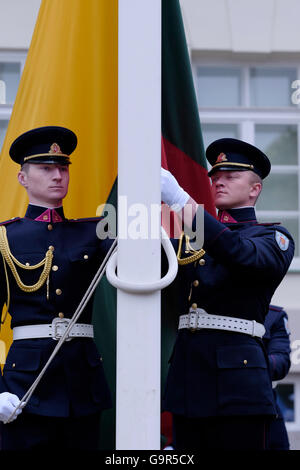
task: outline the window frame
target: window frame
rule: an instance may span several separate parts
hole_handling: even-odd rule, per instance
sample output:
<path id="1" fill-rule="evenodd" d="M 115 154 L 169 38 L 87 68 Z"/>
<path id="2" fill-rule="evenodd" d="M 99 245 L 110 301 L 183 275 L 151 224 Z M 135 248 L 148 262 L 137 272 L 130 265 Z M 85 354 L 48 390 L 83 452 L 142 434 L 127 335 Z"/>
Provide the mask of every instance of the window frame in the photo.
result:
<path id="1" fill-rule="evenodd" d="M 288 376 L 278 382 L 278 385 L 282 384 L 286 384 L 293 385 L 294 387 L 294 412 L 295 420 L 293 421 L 285 421 L 286 428 L 288 432 L 293 431 L 300 431 L 300 374 L 296 373 L 290 373 Z"/>
<path id="2" fill-rule="evenodd" d="M 7 63 L 16 62 L 20 63 L 20 80 L 22 75 L 24 68 L 27 56 L 28 50 L 23 49 L 11 51 L 10 50 L 0 49 L 0 63 Z M 9 122 L 11 115 L 14 103 L 6 104 L 0 104 L 0 120 L 2 121 L 4 120 Z M 0 150 L 1 152 L 1 145 Z"/>

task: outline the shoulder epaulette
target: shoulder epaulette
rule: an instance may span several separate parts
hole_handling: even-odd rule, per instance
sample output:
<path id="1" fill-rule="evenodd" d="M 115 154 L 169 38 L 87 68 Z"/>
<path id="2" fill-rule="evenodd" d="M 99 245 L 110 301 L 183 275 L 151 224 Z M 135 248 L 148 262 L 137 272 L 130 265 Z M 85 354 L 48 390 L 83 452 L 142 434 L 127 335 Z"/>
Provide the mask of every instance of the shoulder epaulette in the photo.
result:
<path id="1" fill-rule="evenodd" d="M 68 219 L 68 222 L 84 222 L 95 221 L 99 221 L 104 218 L 101 216 L 97 217 L 83 218 Z"/>
<path id="2" fill-rule="evenodd" d="M 279 312 L 283 310 L 283 307 L 273 305 L 269 305 L 269 310 L 271 310 Z"/>
<path id="3" fill-rule="evenodd" d="M 281 222 L 271 222 L 265 223 L 261 222 L 263 223 L 257 223 L 254 225 L 263 226 L 268 226 L 281 225 Z"/>
<path id="4" fill-rule="evenodd" d="M 6 225 L 10 224 L 19 220 L 21 220 L 21 218 L 20 217 L 16 217 L 11 219 L 10 219 L 6 221 L 0 222 L 0 225 Z"/>

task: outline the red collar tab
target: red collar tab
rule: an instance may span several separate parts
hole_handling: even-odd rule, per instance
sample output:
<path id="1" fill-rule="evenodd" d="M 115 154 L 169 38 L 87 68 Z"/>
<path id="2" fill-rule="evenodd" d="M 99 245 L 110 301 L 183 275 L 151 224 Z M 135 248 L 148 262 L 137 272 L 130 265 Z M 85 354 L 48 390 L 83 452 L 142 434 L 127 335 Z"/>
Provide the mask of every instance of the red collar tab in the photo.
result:
<path id="1" fill-rule="evenodd" d="M 51 223 L 50 222 L 56 223 L 61 222 L 64 220 L 62 218 L 55 209 L 50 209 L 50 208 L 45 211 L 38 217 L 33 220 L 38 221 Z"/>
<path id="2" fill-rule="evenodd" d="M 238 223 L 228 212 L 224 211 L 220 211 L 218 215 L 218 220 L 222 223 Z"/>

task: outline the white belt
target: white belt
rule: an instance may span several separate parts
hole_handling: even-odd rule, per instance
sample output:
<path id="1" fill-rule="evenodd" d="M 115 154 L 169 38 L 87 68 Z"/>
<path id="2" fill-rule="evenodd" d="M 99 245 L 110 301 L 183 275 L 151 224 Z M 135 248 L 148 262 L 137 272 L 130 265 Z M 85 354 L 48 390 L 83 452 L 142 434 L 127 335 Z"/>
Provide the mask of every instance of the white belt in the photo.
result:
<path id="1" fill-rule="evenodd" d="M 57 340 L 61 338 L 66 330 L 71 319 L 63 318 L 65 319 L 55 318 L 51 324 L 44 324 L 32 325 L 20 326 L 13 328 L 13 340 L 29 339 L 40 338 L 52 338 L 53 340 Z M 70 340 L 74 337 L 81 337 L 94 338 L 93 325 L 87 324 L 77 324 L 76 322 L 73 326 L 67 336 L 66 341 Z"/>
<path id="2" fill-rule="evenodd" d="M 265 333 L 265 329 L 264 325 L 253 320 L 248 320 L 239 318 L 209 314 L 204 310 L 200 308 L 190 310 L 189 314 L 183 315 L 180 316 L 178 329 L 181 329 L 185 328 L 193 331 L 204 328 L 221 330 L 242 333 L 262 338 Z"/>

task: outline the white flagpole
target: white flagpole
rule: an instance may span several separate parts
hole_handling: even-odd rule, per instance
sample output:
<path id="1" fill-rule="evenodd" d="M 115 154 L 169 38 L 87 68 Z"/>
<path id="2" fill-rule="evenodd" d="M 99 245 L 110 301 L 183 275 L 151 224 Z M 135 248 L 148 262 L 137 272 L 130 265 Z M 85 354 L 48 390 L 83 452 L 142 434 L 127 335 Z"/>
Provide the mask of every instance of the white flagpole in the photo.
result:
<path id="1" fill-rule="evenodd" d="M 119 0 L 119 42 L 118 151 L 118 277 L 132 283 L 151 282 L 160 280 L 160 241 L 159 237 L 160 213 L 154 208 L 160 205 L 161 127 L 161 0 Z M 120 450 L 135 449 L 160 449 L 160 291 L 148 294 L 135 294 L 118 290 L 117 301 L 117 361 L 116 448 Z M 155 228 L 156 236 L 151 238 L 151 233 Z"/>

